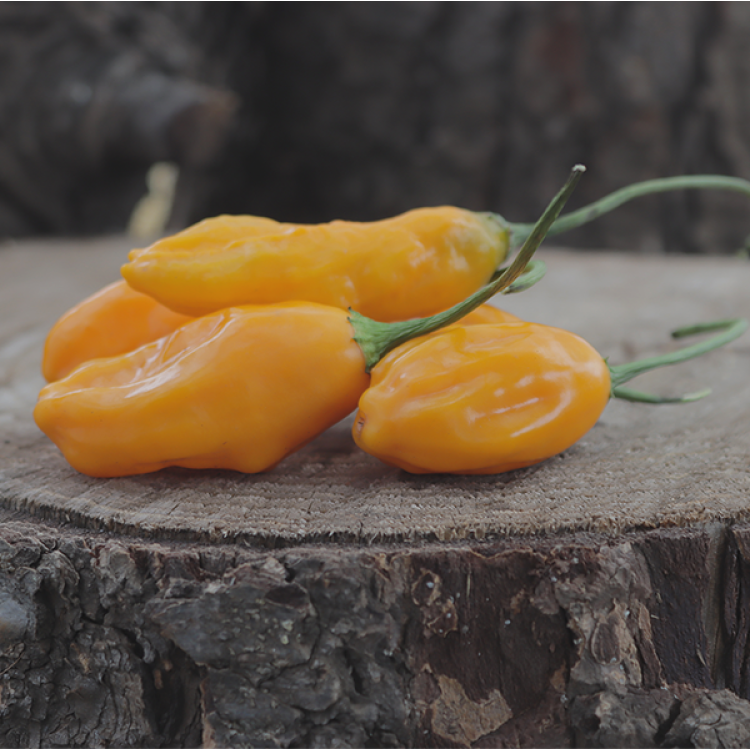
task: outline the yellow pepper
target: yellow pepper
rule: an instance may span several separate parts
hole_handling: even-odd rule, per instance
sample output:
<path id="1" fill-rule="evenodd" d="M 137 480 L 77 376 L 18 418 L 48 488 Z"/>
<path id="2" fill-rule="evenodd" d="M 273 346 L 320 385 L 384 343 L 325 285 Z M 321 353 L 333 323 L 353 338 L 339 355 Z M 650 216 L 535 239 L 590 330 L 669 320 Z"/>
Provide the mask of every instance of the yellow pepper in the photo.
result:
<path id="1" fill-rule="evenodd" d="M 231 469 L 250 473 L 267 470 L 353 410 L 369 383 L 369 368 L 388 351 L 418 336 L 455 322 L 495 293 L 508 289 L 526 269 L 527 263 L 576 183 L 582 168 L 578 168 L 543 216 L 510 268 L 484 290 L 450 311 L 430 318 L 385 324 L 337 308 L 309 302 L 288 302 L 272 305 L 231 307 L 188 322 L 167 336 L 123 355 L 91 360 L 42 389 L 33 415 L 39 427 L 53 440 L 73 467 L 91 476 L 106 477 L 151 472 L 168 466 Z M 488 319 L 515 319 L 502 312 L 484 309 L 473 316 L 482 325 Z"/>
<path id="2" fill-rule="evenodd" d="M 231 308 L 192 321 L 168 336 L 119 357 L 92 360 L 42 390 L 33 415 L 39 427 L 56 443 L 70 464 L 80 472 L 97 477 L 121 476 L 155 471 L 166 466 L 233 469 L 250 473 L 268 469 L 352 411 L 369 381 L 361 351 L 354 341 L 345 311 L 309 303 L 283 303 L 279 305 Z"/>
<path id="3" fill-rule="evenodd" d="M 42 374 L 49 383 L 65 376 L 82 363 L 95 358 L 115 356 L 132 350 L 168 334 L 193 318 L 173 312 L 149 297 L 134 290 L 122 280 L 108 286 L 81 302 L 63 315 L 54 325 L 47 337 L 43 353 Z"/>
<path id="4" fill-rule="evenodd" d="M 680 336 L 720 329 L 724 332 L 705 342 L 665 355 L 611 368 L 586 341 L 567 331 L 525 322 L 447 328 L 389 352 L 372 370 L 371 386 L 361 397 L 353 429 L 354 440 L 362 449 L 387 463 L 415 473 L 494 474 L 530 466 L 553 456 L 573 445 L 593 427 L 611 396 L 650 403 L 685 402 L 704 396 L 706 392 L 674 398 L 653 396 L 623 388 L 621 384 L 650 369 L 690 359 L 734 339 L 746 330 L 747 322 L 741 319 L 684 328 L 672 335 Z"/>
<path id="5" fill-rule="evenodd" d="M 134 288 L 151 296 L 176 312 L 196 316 L 234 305 L 275 303 L 290 300 L 304 300 L 353 310 L 379 321 L 397 321 L 429 315 L 446 309 L 487 283 L 507 254 L 510 243 L 520 245 L 534 228 L 532 224 L 512 223 L 497 214 L 445 207 L 415 209 L 393 218 L 369 223 L 335 221 L 328 224 L 301 226 L 250 216 L 221 216 L 206 220 L 146 248 L 133 251 L 121 274 Z M 679 189 L 725 189 L 750 194 L 750 183 L 738 178 L 710 175 L 694 175 L 652 180 L 631 185 L 555 221 L 548 232 L 557 234 L 580 226 L 637 197 Z"/>
<path id="6" fill-rule="evenodd" d="M 503 472 L 537 463 L 569 447 L 593 427 L 610 397 L 610 377 L 606 362 L 583 340 L 571 333 L 530 323 L 520 322 L 497 325 L 454 326 L 392 351 L 373 368 L 371 385 L 361 398 L 353 432 L 356 444 L 385 462 L 415 473 L 436 472 L 470 474 Z"/>
<path id="7" fill-rule="evenodd" d="M 141 250 L 133 251 L 121 273 L 131 286 L 176 311 L 197 316 L 230 306 L 246 304 L 268 304 L 288 300 L 304 300 L 346 309 L 353 308 L 364 315 L 382 321 L 395 321 L 430 315 L 459 302 L 487 282 L 508 254 L 508 230 L 492 214 L 480 214 L 452 207 L 417 209 L 387 220 L 369 223 L 334 221 L 329 224 L 300 226 L 284 225 L 264 220 L 267 232 L 255 231 L 260 224 L 249 223 L 254 232 L 249 236 L 238 217 L 222 216 L 207 220 Z"/>

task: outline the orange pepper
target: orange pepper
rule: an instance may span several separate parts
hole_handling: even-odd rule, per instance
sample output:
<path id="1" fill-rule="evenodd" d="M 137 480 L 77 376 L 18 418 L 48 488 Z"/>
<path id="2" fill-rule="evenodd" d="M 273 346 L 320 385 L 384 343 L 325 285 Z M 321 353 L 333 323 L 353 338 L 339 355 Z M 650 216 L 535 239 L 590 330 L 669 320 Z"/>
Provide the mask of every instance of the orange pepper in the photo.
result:
<path id="1" fill-rule="evenodd" d="M 230 308 L 190 321 L 169 335 L 126 354 L 89 361 L 41 390 L 34 414 L 36 424 L 54 441 L 73 468 L 97 478 L 152 472 L 168 466 L 231 469 L 247 472 L 265 471 L 355 409 L 370 381 L 369 370 L 385 353 L 411 339 L 455 322 L 494 294 L 509 288 L 518 278 L 581 174 L 579 168 L 554 200 L 508 270 L 487 287 L 451 311 L 429 318 L 386 324 L 332 307 L 304 301 Z M 509 318 L 502 311 L 484 310 L 474 315 L 479 320 Z"/>
<path id="2" fill-rule="evenodd" d="M 306 300 L 357 311 L 378 321 L 398 321 L 433 314 L 452 306 L 487 282 L 508 253 L 509 246 L 523 244 L 535 225 L 509 222 L 500 215 L 444 206 L 414 210 L 386 220 L 366 223 L 339 221 L 318 225 L 292 225 L 252 216 L 221 216 L 206 220 L 144 249 L 134 250 L 121 273 L 132 286 L 184 315 L 200 315 L 233 305 L 274 303 L 287 300 Z M 717 175 L 691 175 L 651 180 L 630 185 L 556 220 L 549 228 L 550 235 L 568 231 L 593 220 L 635 198 L 666 191 L 688 189 L 724 189 L 750 194 L 750 181 Z"/>
<path id="3" fill-rule="evenodd" d="M 113 356 L 127 352 L 170 333 L 193 318 L 174 312 L 147 296 L 134 290 L 124 280 L 111 284 L 81 302 L 63 315 L 54 325 L 46 339 L 42 362 L 42 374 L 49 383 L 65 376 L 82 363 L 95 358 Z"/>
<path id="4" fill-rule="evenodd" d="M 577 441 L 594 425 L 610 397 L 609 369 L 599 354 L 582 339 L 565 331 L 525 322 L 467 327 L 455 326 L 392 351 L 371 370 L 371 386 L 362 396 L 353 430 L 354 441 L 367 452 L 388 463 L 415 473 L 437 472 L 471 474 L 498 473 L 531 465 L 557 454 Z"/>
<path id="5" fill-rule="evenodd" d="M 523 322 L 446 328 L 391 351 L 371 371 L 371 387 L 362 395 L 353 428 L 353 438 L 361 448 L 386 463 L 416 473 L 493 474 L 530 466 L 553 456 L 573 445 L 593 427 L 611 397 L 652 403 L 687 402 L 706 395 L 707 391 L 674 398 L 654 396 L 623 388 L 622 384 L 645 371 L 698 356 L 741 335 L 748 328 L 746 320 L 738 319 L 684 328 L 672 334 L 676 337 L 716 330 L 724 332 L 704 342 L 661 356 L 612 367 L 584 340 L 564 330 Z"/>
<path id="6" fill-rule="evenodd" d="M 508 229 L 493 214 L 482 214 L 451 207 L 417 209 L 383 221 L 364 223 L 339 221 L 318 225 L 297 226 L 244 217 L 254 230 L 249 237 L 240 218 L 223 216 L 205 221 L 143 249 L 132 252 L 121 273 L 131 286 L 174 310 L 189 315 L 200 315 L 233 305 L 274 303 L 287 300 L 305 300 L 357 311 L 376 320 L 393 321 L 425 316 L 451 307 L 487 282 L 508 253 Z M 267 222 L 268 233 L 258 232 L 250 220 Z"/>
<path id="7" fill-rule="evenodd" d="M 362 352 L 353 339 L 346 311 L 308 303 L 282 303 L 278 305 L 231 308 L 191 321 L 170 335 L 121 356 L 90 361 L 42 390 L 33 415 L 38 426 L 52 439 L 75 469 L 90 476 L 109 477 L 151 472 L 167 466 L 233 469 L 244 472 L 265 471 L 352 411 L 368 383 Z"/>

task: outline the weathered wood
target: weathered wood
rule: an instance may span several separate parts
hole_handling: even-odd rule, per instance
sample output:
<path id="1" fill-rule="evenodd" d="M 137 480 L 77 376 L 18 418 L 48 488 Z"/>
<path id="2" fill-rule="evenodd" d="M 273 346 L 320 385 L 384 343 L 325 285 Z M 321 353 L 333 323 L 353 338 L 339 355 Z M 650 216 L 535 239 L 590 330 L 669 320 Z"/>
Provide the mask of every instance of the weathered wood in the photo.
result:
<path id="1" fill-rule="evenodd" d="M 721 687 L 732 682 L 727 656 L 748 639 L 746 622 L 718 650 L 705 647 L 710 635 L 701 624 L 717 614 L 710 602 L 731 599 L 732 589 L 707 585 L 734 556 L 700 557 L 712 538 L 721 537 L 725 551 L 750 530 L 718 524 L 704 528 L 640 532 L 616 538 L 582 534 L 536 539 L 416 546 L 304 546 L 266 553 L 234 545 L 164 543 L 82 532 L 7 515 L 0 529 L 0 686 L 0 741 L 5 746 L 67 745 L 255 747 L 261 746 L 496 747 L 745 747 L 750 719 L 750 693 L 745 685 L 739 695 Z M 686 599 L 665 606 L 665 577 L 654 574 L 653 550 L 677 546 L 697 562 L 681 579 Z M 683 666 L 706 662 L 696 686 Z M 681 674 L 686 681 L 670 682 L 668 674 Z M 736 582 L 750 586 L 746 570 Z"/>
<path id="2" fill-rule="evenodd" d="M 576 529 L 604 531 L 746 517 L 750 483 L 746 467 L 749 450 L 750 392 L 747 337 L 689 364 L 644 376 L 644 388 L 674 394 L 714 387 L 711 398 L 683 407 L 610 403 L 598 425 L 574 447 L 540 466 L 496 477 L 413 476 L 384 465 L 355 448 L 344 422 L 269 472 L 252 476 L 229 472 L 201 472 L 175 469 L 144 476 L 95 481 L 76 473 L 32 423 L 30 413 L 42 381 L 37 369 L 43 340 L 55 317 L 69 305 L 113 279 L 125 257 L 126 242 L 100 246 L 94 243 L 47 254 L 44 245 L 6 249 L 0 259 L 9 293 L 3 295 L 5 355 L 1 360 L 8 369 L 7 398 L 15 400 L 8 442 L 0 444 L 0 489 L 7 504 L 76 523 L 165 537 L 234 540 L 273 545 L 331 540 L 363 542 L 417 539 L 445 540 Z M 684 323 L 750 315 L 750 264 L 736 259 L 639 259 L 625 255 L 573 254 L 547 250 L 548 278 L 534 290 L 501 300 L 504 306 L 526 318 L 559 325 L 581 334 L 615 363 L 670 348 L 669 331 Z"/>
<path id="3" fill-rule="evenodd" d="M 684 407 L 609 406 L 599 426 L 577 447 L 533 470 L 486 478 L 414 478 L 357 457 L 344 431 L 335 430 L 265 476 L 169 471 L 126 481 L 85 479 L 67 467 L 30 421 L 43 337 L 57 314 L 114 278 L 130 243 L 117 239 L 84 243 L 24 243 L 0 247 L 0 728 L 0 745 L 155 746 L 603 747 L 745 746 L 750 716 L 748 591 L 750 587 L 750 526 L 743 523 L 748 505 L 748 345 L 744 338 L 698 362 L 650 377 L 647 387 L 675 392 L 719 384 L 710 400 Z M 548 276 L 538 288 L 501 303 L 520 315 L 573 328 L 618 361 L 660 348 L 669 329 L 685 322 L 749 313 L 746 291 L 750 267 L 735 259 L 666 259 L 547 250 Z"/>

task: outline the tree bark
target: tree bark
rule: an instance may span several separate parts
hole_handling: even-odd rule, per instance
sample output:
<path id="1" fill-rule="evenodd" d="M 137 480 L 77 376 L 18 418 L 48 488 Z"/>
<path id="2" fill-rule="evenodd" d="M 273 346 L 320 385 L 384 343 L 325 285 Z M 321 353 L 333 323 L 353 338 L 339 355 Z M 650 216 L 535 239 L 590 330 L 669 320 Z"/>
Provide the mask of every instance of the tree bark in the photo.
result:
<path id="1" fill-rule="evenodd" d="M 587 534 L 481 543 L 358 548 L 353 546 L 303 547 L 274 552 L 229 545 L 161 543 L 49 525 L 5 511 L 0 534 L 2 742 L 5 747 L 117 745 L 123 747 L 363 747 L 745 747 L 748 739 L 750 692 L 746 680 L 748 623 L 739 613 L 747 607 L 749 528 L 716 523 L 702 528 L 639 532 L 614 539 Z"/>
<path id="2" fill-rule="evenodd" d="M 715 385 L 711 398 L 685 407 L 610 406 L 592 434 L 564 454 L 530 470 L 489 477 L 409 477 L 358 453 L 340 425 L 265 475 L 168 470 L 140 477 L 98 481 L 75 473 L 34 425 L 30 415 L 40 385 L 39 356 L 48 327 L 65 309 L 115 278 L 130 242 L 116 241 L 25 243 L 0 249 L 0 607 L 0 746 L 299 747 L 746 747 L 750 722 L 750 666 L 748 662 L 750 563 L 747 344 L 743 338 L 701 360 L 653 376 L 645 388 L 674 393 Z M 547 251 L 548 276 L 538 288 L 502 302 L 512 313 L 579 331 L 618 361 L 653 352 L 664 331 L 682 323 L 750 313 L 746 291 L 750 268 L 738 259 L 660 258 Z"/>

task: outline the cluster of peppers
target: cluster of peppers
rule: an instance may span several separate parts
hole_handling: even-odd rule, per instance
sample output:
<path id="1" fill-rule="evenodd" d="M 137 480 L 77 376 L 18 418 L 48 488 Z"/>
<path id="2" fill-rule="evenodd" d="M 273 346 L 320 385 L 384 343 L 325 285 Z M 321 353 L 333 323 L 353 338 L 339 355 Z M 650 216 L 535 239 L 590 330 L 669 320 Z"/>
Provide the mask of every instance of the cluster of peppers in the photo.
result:
<path id="1" fill-rule="evenodd" d="M 565 217 L 559 214 L 585 168 L 575 166 L 568 181 L 535 225 L 513 224 L 499 216 L 446 207 L 415 210 L 389 220 L 364 224 L 339 221 L 317 226 L 297 226 L 249 216 L 212 218 L 130 254 L 123 278 L 67 312 L 50 331 L 43 356 L 44 386 L 33 418 L 76 470 L 98 478 L 148 473 L 170 466 L 228 469 L 249 473 L 266 471 L 356 409 L 352 437 L 361 448 L 384 461 L 414 473 L 498 473 L 535 464 L 568 448 L 593 427 L 611 397 L 653 402 L 690 401 L 705 393 L 667 399 L 626 389 L 622 384 L 644 371 L 697 356 L 739 336 L 748 325 L 741 319 L 705 324 L 675 332 L 679 336 L 716 330 L 714 337 L 662 356 L 611 367 L 588 343 L 570 332 L 523 321 L 486 303 L 494 294 L 521 291 L 542 278 L 545 267 L 531 257 L 545 236 L 578 226 L 639 195 L 681 188 L 716 187 L 750 192 L 750 182 L 726 177 L 683 177 L 639 183 Z M 512 264 L 498 271 L 512 244 L 521 246 Z"/>

